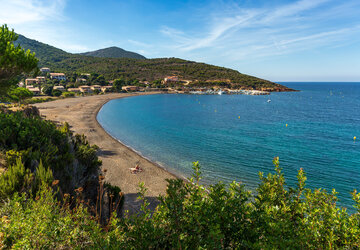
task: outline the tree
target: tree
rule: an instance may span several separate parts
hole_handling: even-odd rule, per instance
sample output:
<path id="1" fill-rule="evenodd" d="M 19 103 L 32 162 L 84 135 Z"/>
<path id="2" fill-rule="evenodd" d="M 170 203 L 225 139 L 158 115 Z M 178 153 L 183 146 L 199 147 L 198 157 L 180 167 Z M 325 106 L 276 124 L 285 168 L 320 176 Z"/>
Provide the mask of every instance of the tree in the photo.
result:
<path id="1" fill-rule="evenodd" d="M 113 83 L 113 87 L 115 90 L 120 91 L 122 90 L 122 87 L 126 85 L 126 83 L 124 79 L 116 79 Z"/>
<path id="2" fill-rule="evenodd" d="M 22 101 L 33 96 L 33 93 L 27 89 L 26 88 L 18 87 L 19 88 L 12 89 L 9 93 L 10 98 L 19 102 L 20 105 Z"/>
<path id="3" fill-rule="evenodd" d="M 12 43 L 17 40 L 18 37 L 13 30 L 11 32 L 8 28 L 6 24 L 0 27 L 0 95 L 6 93 L 9 89 L 9 87 L 16 84 L 16 77 L 22 73 L 29 73 L 37 69 L 38 58 L 36 60 L 35 54 L 30 52 L 29 50 L 26 51 L 19 46 L 20 45 L 16 46 Z"/>
<path id="4" fill-rule="evenodd" d="M 49 85 L 45 85 L 42 90 L 43 93 L 49 96 L 53 95 L 52 94 L 53 86 L 48 84 Z"/>
<path id="5" fill-rule="evenodd" d="M 62 92 L 60 90 L 54 89 L 52 91 L 52 95 L 58 97 L 62 95 Z"/>
<path id="6" fill-rule="evenodd" d="M 106 83 L 105 79 L 103 75 L 99 75 L 92 83 L 94 83 L 99 84 L 104 86 Z"/>

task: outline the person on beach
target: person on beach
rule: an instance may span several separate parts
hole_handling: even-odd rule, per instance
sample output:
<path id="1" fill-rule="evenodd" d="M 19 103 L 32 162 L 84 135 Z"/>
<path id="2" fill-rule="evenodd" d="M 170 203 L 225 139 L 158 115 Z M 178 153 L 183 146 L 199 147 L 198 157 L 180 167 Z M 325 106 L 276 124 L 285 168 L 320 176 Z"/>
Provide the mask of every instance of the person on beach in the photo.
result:
<path id="1" fill-rule="evenodd" d="M 133 174 L 137 174 L 138 172 L 142 172 L 143 171 L 141 167 L 140 167 L 138 163 L 135 168 L 130 168 L 131 173 Z"/>

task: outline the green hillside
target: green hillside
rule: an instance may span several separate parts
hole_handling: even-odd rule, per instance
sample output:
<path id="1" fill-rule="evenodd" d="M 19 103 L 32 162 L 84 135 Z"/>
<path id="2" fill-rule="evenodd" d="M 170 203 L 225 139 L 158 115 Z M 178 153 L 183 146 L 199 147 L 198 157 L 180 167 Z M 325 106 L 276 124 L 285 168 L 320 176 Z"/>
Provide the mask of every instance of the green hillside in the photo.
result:
<path id="1" fill-rule="evenodd" d="M 49 67 L 52 72 L 57 72 L 72 73 L 76 72 L 81 73 L 95 73 L 103 75 L 107 81 L 120 78 L 129 79 L 137 79 L 141 81 L 153 81 L 161 79 L 171 75 L 177 75 L 180 79 L 193 81 L 193 84 L 197 86 L 205 86 L 209 87 L 217 85 L 233 88 L 261 89 L 266 88 L 273 91 L 290 91 L 292 90 L 282 85 L 244 74 L 234 70 L 222 67 L 175 58 L 142 59 L 95 57 L 68 53 L 60 49 L 25 37 L 20 35 L 16 43 L 21 45 L 24 49 L 29 49 L 34 52 L 39 60 L 39 67 Z"/>
<path id="2" fill-rule="evenodd" d="M 39 42 L 35 40 L 29 39 L 19 34 L 18 40 L 13 43 L 16 45 L 20 44 L 22 48 L 26 49 L 30 49 L 31 51 L 36 53 L 36 56 L 39 60 L 39 66 L 51 64 L 59 62 L 69 58 L 73 55 L 69 53 L 57 48 L 50 45 Z"/>
<path id="3" fill-rule="evenodd" d="M 110 48 L 99 49 L 99 50 L 82 53 L 78 53 L 81 55 L 97 57 L 114 58 L 125 58 L 142 59 L 146 59 L 145 57 L 137 53 L 128 51 L 125 50 L 117 47 L 108 47 Z"/>

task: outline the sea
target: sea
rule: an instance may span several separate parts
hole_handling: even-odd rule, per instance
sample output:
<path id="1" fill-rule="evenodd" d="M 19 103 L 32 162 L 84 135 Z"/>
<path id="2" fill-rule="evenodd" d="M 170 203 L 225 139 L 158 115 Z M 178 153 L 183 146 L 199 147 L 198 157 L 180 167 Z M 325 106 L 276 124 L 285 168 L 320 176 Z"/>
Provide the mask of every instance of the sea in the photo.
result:
<path id="1" fill-rule="evenodd" d="M 232 95 L 210 95 L 164 94 L 131 97 L 113 100 L 104 105 L 98 114 L 97 119 L 103 128 L 112 136 L 154 162 L 176 174 L 187 178 L 192 175 L 192 162 L 199 161 L 204 184 L 210 185 L 220 181 L 227 183 L 235 181 L 244 183 L 250 191 L 255 189 L 259 183 L 259 172 L 266 174 L 274 172 L 273 158 L 278 156 L 288 185 L 295 187 L 297 171 L 302 167 L 307 175 L 306 187 L 326 189 L 329 193 L 334 189 L 338 192 L 339 204 L 352 210 L 354 204 L 350 193 L 355 189 L 360 189 L 360 83 L 338 82 L 291 82 L 282 84 L 300 91 L 275 93 L 267 96 Z"/>

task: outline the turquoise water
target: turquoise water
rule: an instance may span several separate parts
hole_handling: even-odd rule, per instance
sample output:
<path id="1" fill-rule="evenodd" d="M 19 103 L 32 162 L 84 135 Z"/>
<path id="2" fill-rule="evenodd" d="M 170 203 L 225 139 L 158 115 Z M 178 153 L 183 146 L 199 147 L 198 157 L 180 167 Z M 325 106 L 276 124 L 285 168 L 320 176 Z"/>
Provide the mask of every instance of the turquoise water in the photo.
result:
<path id="1" fill-rule="evenodd" d="M 290 185 L 295 185 L 297 169 L 303 168 L 308 176 L 307 187 L 325 188 L 329 190 L 334 188 L 339 192 L 340 204 L 348 207 L 352 205 L 350 192 L 355 188 L 360 190 L 360 83 L 286 83 L 287 86 L 300 90 L 300 92 L 270 94 L 271 102 L 267 102 L 268 96 L 222 95 L 176 95 L 166 94 L 125 98 L 111 101 L 104 106 L 99 113 L 97 119 L 108 133 L 141 153 L 145 156 L 178 174 L 188 177 L 192 172 L 191 167 L 193 161 L 199 161 L 202 166 L 204 182 L 210 184 L 220 180 L 226 182 L 234 180 L 244 182 L 251 190 L 258 182 L 258 171 L 267 173 L 273 170 L 272 160 L 274 156 L 279 156 L 281 165 Z M 354 136 L 358 137 L 357 141 L 352 140 Z"/>

